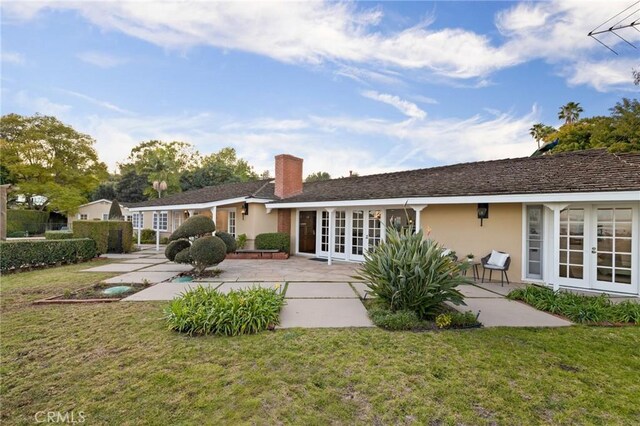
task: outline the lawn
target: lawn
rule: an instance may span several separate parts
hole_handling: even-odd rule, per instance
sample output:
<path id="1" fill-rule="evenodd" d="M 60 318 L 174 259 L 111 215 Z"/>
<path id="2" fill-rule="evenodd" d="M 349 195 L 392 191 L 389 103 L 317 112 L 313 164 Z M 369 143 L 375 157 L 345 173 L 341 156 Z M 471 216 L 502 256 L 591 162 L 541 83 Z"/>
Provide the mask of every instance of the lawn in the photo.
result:
<path id="1" fill-rule="evenodd" d="M 188 337 L 167 330 L 161 318 L 165 303 L 128 303 L 32 306 L 31 301 L 88 285 L 113 274 L 81 274 L 82 264 L 6 276 L 0 281 L 1 327 L 2 424 L 32 424 L 36 411 L 83 411 L 87 424 L 405 424 L 638 424 L 640 420 L 640 327 L 602 328 L 581 326 L 555 329 L 489 329 L 419 333 L 376 330 L 284 330 L 234 338 Z"/>

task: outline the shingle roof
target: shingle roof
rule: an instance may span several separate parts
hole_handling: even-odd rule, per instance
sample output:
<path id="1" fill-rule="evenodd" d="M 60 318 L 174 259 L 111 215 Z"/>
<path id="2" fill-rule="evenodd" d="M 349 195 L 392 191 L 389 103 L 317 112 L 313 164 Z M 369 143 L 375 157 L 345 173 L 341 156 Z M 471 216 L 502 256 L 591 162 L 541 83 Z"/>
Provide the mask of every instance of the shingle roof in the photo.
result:
<path id="1" fill-rule="evenodd" d="M 255 181 L 223 184 L 174 194 L 161 198 L 133 204 L 129 207 L 161 206 L 191 204 L 198 204 L 237 198 L 246 197 L 250 197 L 270 199 L 277 199 L 274 195 L 274 185 L 271 179 Z"/>
<path id="2" fill-rule="evenodd" d="M 612 154 L 603 148 L 542 156 L 467 163 L 399 172 L 337 179 L 305 184 L 303 194 L 275 202 L 284 203 L 396 198 L 512 194 L 554 193 L 640 190 L 640 153 Z"/>
<path id="3" fill-rule="evenodd" d="M 159 206 L 186 204 L 197 204 L 250 196 L 265 199 L 271 199 L 275 203 L 313 202 L 394 198 L 518 194 L 585 192 L 640 190 L 640 153 L 610 153 L 605 149 L 594 149 L 549 155 L 467 163 L 398 172 L 305 183 L 302 194 L 284 199 L 278 199 L 274 194 L 273 180 L 266 180 L 218 185 L 171 195 L 166 197 L 135 204 L 130 207 Z"/>

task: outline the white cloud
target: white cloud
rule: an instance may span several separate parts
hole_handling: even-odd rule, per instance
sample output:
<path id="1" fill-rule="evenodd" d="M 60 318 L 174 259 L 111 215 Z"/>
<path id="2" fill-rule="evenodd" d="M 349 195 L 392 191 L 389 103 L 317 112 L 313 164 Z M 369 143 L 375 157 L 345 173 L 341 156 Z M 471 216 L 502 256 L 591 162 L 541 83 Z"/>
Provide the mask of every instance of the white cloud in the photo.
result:
<path id="1" fill-rule="evenodd" d="M 130 115 L 135 113 L 119 107 L 118 106 L 106 101 L 102 101 L 87 95 L 77 92 L 69 90 L 63 89 L 57 89 L 59 92 L 70 95 L 88 102 L 106 109 L 120 113 Z"/>
<path id="2" fill-rule="evenodd" d="M 416 119 L 421 120 L 425 118 L 427 114 L 414 103 L 402 99 L 397 96 L 388 94 L 379 93 L 370 89 L 369 91 L 363 91 L 361 96 L 374 100 L 388 104 L 394 107 L 407 116 Z"/>
<path id="3" fill-rule="evenodd" d="M 416 94 L 410 96 L 411 99 L 417 102 L 423 103 L 426 104 L 437 104 L 439 103 L 436 99 L 422 95 Z"/>
<path id="4" fill-rule="evenodd" d="M 637 91 L 637 87 L 633 85 L 632 69 L 640 69 L 640 61 L 628 59 L 613 59 L 599 62 L 580 61 L 566 71 L 567 80 L 570 85 L 589 85 L 601 92 L 607 92 L 614 89 L 621 90 Z"/>
<path id="5" fill-rule="evenodd" d="M 494 38 L 462 28 L 446 28 L 432 29 L 433 17 L 412 26 L 393 31 L 382 31 L 379 25 L 384 16 L 384 6 L 371 7 L 363 3 L 318 1 L 302 2 L 192 2 L 187 8 L 183 2 L 136 1 L 122 2 L 5 2 L 2 7 L 5 14 L 14 19 L 32 19 L 44 8 L 72 9 L 91 22 L 105 29 L 118 31 L 168 49 L 184 50 L 199 45 L 212 46 L 226 50 L 239 50 L 266 56 L 282 62 L 298 64 L 327 64 L 335 69 L 335 74 L 366 83 L 396 84 L 413 73 L 456 79 L 480 79 L 479 87 L 484 86 L 490 73 L 540 58 L 564 70 L 584 62 L 601 62 L 594 57 L 607 51 L 585 34 L 617 11 L 626 8 L 628 1 L 563 1 L 520 3 L 505 8 L 495 15 L 495 24 L 502 37 Z M 85 52 L 84 59 L 100 66 L 110 67 L 121 63 L 122 59 L 96 52 Z M 612 35 L 604 40 L 613 47 L 624 47 L 623 41 Z M 628 31 L 626 36 L 633 41 L 640 41 L 640 32 Z"/>
<path id="6" fill-rule="evenodd" d="M 7 63 L 18 65 L 24 65 L 26 61 L 25 60 L 25 56 L 22 54 L 17 52 L 13 52 L 4 50 L 1 53 L 1 61 Z"/>
<path id="7" fill-rule="evenodd" d="M 51 115 L 61 118 L 73 108 L 70 105 L 57 103 L 52 101 L 45 97 L 32 96 L 26 91 L 22 90 L 16 93 L 13 100 L 20 107 L 38 113 L 45 115 Z"/>
<path id="8" fill-rule="evenodd" d="M 102 52 L 90 51 L 85 51 L 87 52 L 82 52 L 77 55 L 82 61 L 102 68 L 112 68 L 123 64 L 129 61 L 127 60 L 129 59 Z"/>

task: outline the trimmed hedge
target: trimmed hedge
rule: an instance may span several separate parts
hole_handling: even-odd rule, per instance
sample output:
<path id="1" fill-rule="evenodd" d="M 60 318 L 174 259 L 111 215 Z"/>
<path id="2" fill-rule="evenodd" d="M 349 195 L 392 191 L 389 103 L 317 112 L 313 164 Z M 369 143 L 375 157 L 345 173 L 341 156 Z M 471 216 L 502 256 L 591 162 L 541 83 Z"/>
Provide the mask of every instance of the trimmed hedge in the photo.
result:
<path id="1" fill-rule="evenodd" d="M 73 233 L 69 231 L 46 231 L 45 234 L 45 239 L 48 240 L 60 240 L 73 239 L 74 237 Z"/>
<path id="2" fill-rule="evenodd" d="M 60 263 L 69 263 L 92 259 L 97 256 L 96 243 L 93 239 L 86 238 L 80 239 L 56 240 L 40 240 L 6 241 L 0 242 L 0 271 L 5 272 L 11 270 L 32 267 L 54 265 Z"/>
<path id="3" fill-rule="evenodd" d="M 141 243 L 146 244 L 154 244 L 156 241 L 156 231 L 146 228 L 141 230 Z M 136 239 L 137 237 L 137 232 L 136 234 Z"/>
<path id="4" fill-rule="evenodd" d="M 7 234 L 22 232 L 28 232 L 29 235 L 43 234 L 45 232 L 50 213 L 48 211 L 28 210 L 23 210 L 7 209 Z"/>
<path id="5" fill-rule="evenodd" d="M 133 230 L 132 223 L 127 221 L 90 221 L 73 221 L 73 234 L 75 238 L 91 238 L 96 242 L 98 254 L 113 252 L 122 252 L 126 253 L 132 251 L 133 237 Z M 109 231 L 118 231 L 122 230 L 122 246 L 119 247 L 116 240 L 118 234 Z"/>
<path id="6" fill-rule="evenodd" d="M 279 233 L 265 233 L 257 235 L 255 239 L 255 245 L 256 249 L 261 250 L 278 250 L 284 252 L 289 253 L 290 249 L 290 238 L 289 234 L 285 233 Z"/>

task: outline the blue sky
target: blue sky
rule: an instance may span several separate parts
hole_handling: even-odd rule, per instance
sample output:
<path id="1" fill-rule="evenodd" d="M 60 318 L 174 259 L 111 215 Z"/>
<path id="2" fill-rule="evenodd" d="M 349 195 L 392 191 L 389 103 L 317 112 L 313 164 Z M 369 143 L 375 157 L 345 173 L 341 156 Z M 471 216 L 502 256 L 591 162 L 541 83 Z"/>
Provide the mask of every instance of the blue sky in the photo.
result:
<path id="1" fill-rule="evenodd" d="M 113 170 L 135 144 L 151 139 L 188 141 L 206 154 L 231 145 L 259 171 L 273 168 L 273 155 L 286 152 L 305 158 L 305 173 L 325 170 L 337 177 L 354 170 L 362 174 L 531 154 L 535 146 L 527 131 L 537 121 L 557 126 L 557 108 L 568 101 L 579 101 L 588 115 L 605 114 L 622 96 L 635 97 L 638 89 L 631 84 L 631 68 L 640 66 L 638 54 L 612 37 L 603 38 L 621 54 L 616 56 L 586 36 L 589 30 L 634 2 L 372 2 L 240 3 L 174 2 L 23 2 L 2 3 L 2 113 L 51 114 L 96 138 L 99 155 Z M 640 31 L 626 36 L 640 42 Z"/>

